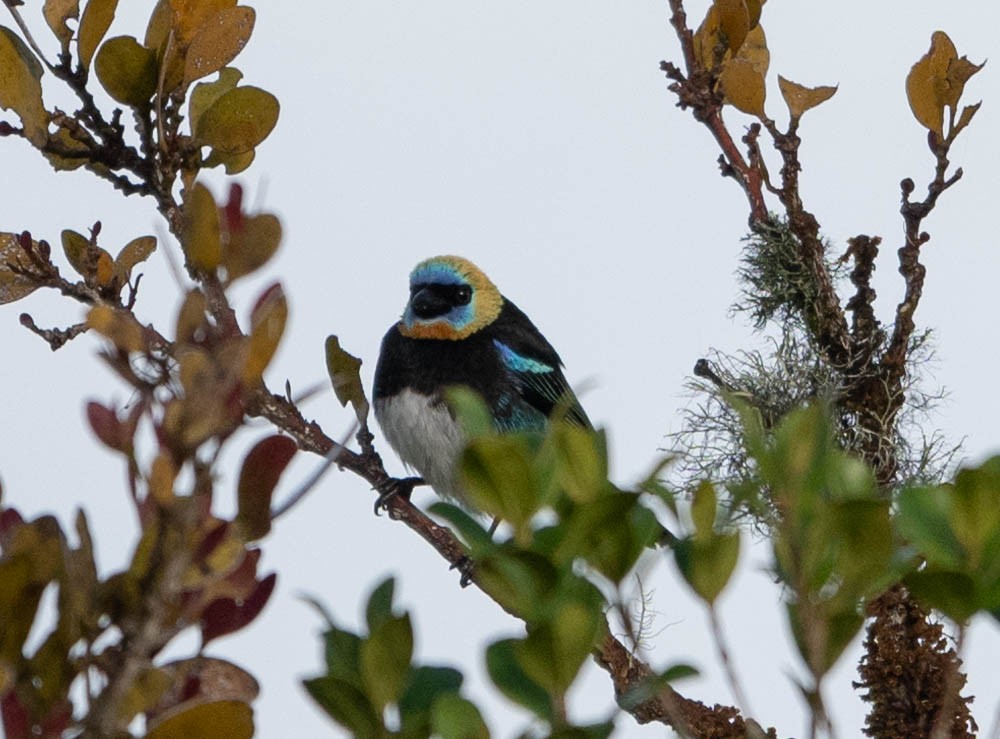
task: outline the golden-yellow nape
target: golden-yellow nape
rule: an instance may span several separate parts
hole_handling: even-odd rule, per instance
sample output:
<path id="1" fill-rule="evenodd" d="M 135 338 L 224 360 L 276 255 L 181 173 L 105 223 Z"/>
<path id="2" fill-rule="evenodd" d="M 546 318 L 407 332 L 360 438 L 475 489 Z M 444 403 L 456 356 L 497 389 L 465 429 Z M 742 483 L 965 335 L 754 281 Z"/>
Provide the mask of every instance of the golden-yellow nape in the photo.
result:
<path id="1" fill-rule="evenodd" d="M 457 306 L 450 313 L 431 319 L 419 319 L 408 308 L 399 324 L 400 333 L 410 338 L 449 340 L 462 340 L 496 320 L 503 306 L 503 296 L 483 271 L 470 261 L 460 256 L 443 255 L 424 260 L 413 269 L 410 276 L 410 286 L 425 285 L 468 286 L 472 288 L 472 297 L 467 305 Z"/>

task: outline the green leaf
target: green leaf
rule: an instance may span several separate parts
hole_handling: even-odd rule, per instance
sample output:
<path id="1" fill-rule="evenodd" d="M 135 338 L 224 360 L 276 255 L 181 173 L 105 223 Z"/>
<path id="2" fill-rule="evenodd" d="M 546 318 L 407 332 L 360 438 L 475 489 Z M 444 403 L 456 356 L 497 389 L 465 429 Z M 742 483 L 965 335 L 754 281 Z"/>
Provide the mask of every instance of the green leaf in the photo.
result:
<path id="1" fill-rule="evenodd" d="M 697 536 L 679 540 L 674 547 L 675 560 L 682 575 L 695 592 L 708 604 L 712 604 L 727 584 L 738 561 L 740 539 L 738 533 L 711 536 L 707 538 Z"/>
<path id="2" fill-rule="evenodd" d="M 898 497 L 898 512 L 895 518 L 896 525 L 901 535 L 932 563 L 936 566 L 949 569 L 961 567 L 964 557 L 964 550 L 950 525 L 952 505 L 952 491 L 944 487 L 922 487 L 905 489 Z"/>
<path id="3" fill-rule="evenodd" d="M 148 108 L 152 97 L 157 88 L 158 68 L 154 52 L 140 45 L 135 38 L 128 36 L 119 36 L 108 39 L 101 47 L 94 62 L 95 71 L 100 82 L 110 96 L 118 102 L 140 109 Z"/>
<path id="4" fill-rule="evenodd" d="M 108 30 L 115 16 L 118 0 L 88 0 L 86 7 L 80 20 L 78 32 L 78 50 L 81 66 L 86 69 L 89 67 L 94 54 Z"/>
<path id="5" fill-rule="evenodd" d="M 553 695 L 561 695 L 568 691 L 602 631 L 602 602 L 587 603 L 579 600 L 568 600 L 556 608 L 550 619 L 532 626 L 526 638 L 514 648 L 519 663 L 529 677 Z"/>
<path id="6" fill-rule="evenodd" d="M 360 368 L 362 364 L 362 360 L 350 354 L 340 347 L 338 336 L 332 335 L 327 337 L 325 347 L 327 369 L 334 391 L 341 405 L 346 406 L 349 402 L 354 410 L 359 423 L 365 423 L 369 410 L 369 405 L 360 376 Z"/>
<path id="7" fill-rule="evenodd" d="M 26 138 L 37 148 L 42 148 L 48 140 L 47 126 L 49 121 L 49 114 L 44 108 L 40 81 L 43 69 L 38 59 L 23 41 L 10 29 L 0 25 L 0 108 L 13 110 L 21 120 Z"/>
<path id="8" fill-rule="evenodd" d="M 904 578 L 904 583 L 917 599 L 941 611 L 958 623 L 964 623 L 981 608 L 974 581 L 967 572 L 958 570 L 926 570 L 912 573 Z"/>
<path id="9" fill-rule="evenodd" d="M 451 667 L 431 667 L 424 665 L 410 670 L 410 676 L 405 689 L 399 700 L 399 710 L 405 728 L 407 716 L 426 715 L 431 706 L 441 697 L 456 694 L 462 689 L 462 683 L 465 679 L 461 672 Z"/>
<path id="10" fill-rule="evenodd" d="M 576 503 L 584 503 L 597 499 L 606 484 L 608 473 L 606 444 L 603 434 L 566 423 L 555 423 L 551 425 L 547 441 L 554 445 L 556 457 L 556 479 L 568 496 Z"/>
<path id="11" fill-rule="evenodd" d="M 715 522 L 717 513 L 717 499 L 714 486 L 707 480 L 700 483 L 694 494 L 691 509 L 691 515 L 696 537 L 711 537 L 714 531 Z"/>
<path id="12" fill-rule="evenodd" d="M 494 543 L 487 530 L 480 522 L 463 509 L 456 505 L 444 502 L 436 502 L 429 507 L 429 512 L 442 518 L 453 527 L 469 549 L 471 554 L 474 558 L 480 553 L 493 548 Z"/>
<path id="13" fill-rule="evenodd" d="M 495 431 L 492 415 L 487 405 L 481 395 L 470 388 L 462 385 L 456 385 L 445 388 L 444 397 L 449 409 L 462 427 L 468 438 L 490 434 Z"/>
<path id="14" fill-rule="evenodd" d="M 487 667 L 491 680 L 506 697 L 531 711 L 544 720 L 551 722 L 554 718 L 551 699 L 547 691 L 530 678 L 521 666 L 516 653 L 520 642 L 514 638 L 493 643 L 487 648 L 486 655 Z"/>
<path id="15" fill-rule="evenodd" d="M 461 457 L 459 472 L 463 487 L 476 509 L 500 518 L 514 527 L 516 537 L 523 543 L 530 538 L 531 533 L 528 524 L 541 505 L 541 499 L 538 482 L 535 477 L 528 441 L 523 435 L 506 434 L 494 436 L 483 436 L 472 439 L 466 447 Z"/>
<path id="16" fill-rule="evenodd" d="M 343 726 L 355 736 L 362 737 L 376 737 L 385 734 L 383 723 L 367 696 L 355 686 L 329 675 L 302 681 L 304 686 L 314 700 L 338 723 Z"/>
<path id="17" fill-rule="evenodd" d="M 368 599 L 366 607 L 366 622 L 370 632 L 375 631 L 382 623 L 395 617 L 393 610 L 393 605 L 395 582 L 394 577 L 389 577 L 384 580 L 373 590 Z"/>
<path id="18" fill-rule="evenodd" d="M 217 701 L 196 705 L 178 714 L 171 715 L 147 732 L 146 739 L 209 739 L 213 737 L 224 736 L 228 739 L 251 739 L 254 733 L 253 712 L 249 705 L 241 701 Z"/>
<path id="19" fill-rule="evenodd" d="M 327 672 L 329 676 L 342 680 L 359 688 L 361 687 L 360 656 L 362 640 L 357 634 L 332 626 L 324 632 L 324 649 Z"/>
<path id="20" fill-rule="evenodd" d="M 432 709 L 432 725 L 434 734 L 442 739 L 489 739 L 490 733 L 478 708 L 471 702 L 454 693 L 450 693 L 439 697 L 434 703 Z"/>
<path id="21" fill-rule="evenodd" d="M 220 70 L 239 54 L 250 38 L 255 23 L 255 13 L 252 8 L 245 6 L 224 8 L 216 13 L 209 21 L 201 26 L 192 39 L 185 57 L 184 85 Z"/>
<path id="22" fill-rule="evenodd" d="M 252 150 L 267 137 L 277 122 L 279 111 L 279 103 L 273 95 L 255 86 L 238 87 L 223 94 L 205 112 L 198 121 L 196 137 L 199 144 L 209 146 L 225 154 L 238 154 Z"/>
<path id="23" fill-rule="evenodd" d="M 380 708 L 397 702 L 402 694 L 408 680 L 413 650 L 413 634 L 409 614 L 398 617 L 389 618 L 379 623 L 361 643 L 360 660 L 362 680 L 374 704 Z"/>

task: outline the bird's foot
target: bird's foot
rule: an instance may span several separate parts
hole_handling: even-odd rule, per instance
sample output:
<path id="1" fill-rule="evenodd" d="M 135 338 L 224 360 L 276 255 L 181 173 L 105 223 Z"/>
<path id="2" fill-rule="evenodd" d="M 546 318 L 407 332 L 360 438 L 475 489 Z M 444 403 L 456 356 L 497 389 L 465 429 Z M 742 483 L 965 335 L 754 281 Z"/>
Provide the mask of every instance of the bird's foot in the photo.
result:
<path id="1" fill-rule="evenodd" d="M 475 564 L 468 556 L 464 556 L 451 565 L 450 569 L 456 569 L 461 573 L 460 582 L 460 586 L 463 588 L 467 587 L 472 582 L 472 578 L 474 574 Z"/>
<path id="2" fill-rule="evenodd" d="M 419 485 L 426 484 L 422 477 L 409 477 L 399 479 L 393 478 L 389 479 L 381 488 L 376 488 L 379 494 L 374 505 L 374 512 L 376 516 L 380 515 L 380 511 L 387 509 L 388 503 L 392 498 L 399 497 L 409 501 L 413 488 Z"/>

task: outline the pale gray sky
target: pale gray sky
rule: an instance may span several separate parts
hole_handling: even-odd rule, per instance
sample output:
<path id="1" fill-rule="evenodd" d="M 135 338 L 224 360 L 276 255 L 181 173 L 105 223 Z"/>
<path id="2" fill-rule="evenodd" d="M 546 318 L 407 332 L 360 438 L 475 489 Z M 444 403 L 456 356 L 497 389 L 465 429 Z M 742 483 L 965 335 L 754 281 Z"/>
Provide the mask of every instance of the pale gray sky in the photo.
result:
<path id="1" fill-rule="evenodd" d="M 291 326 L 268 378 L 273 389 L 325 381 L 322 340 L 331 332 L 363 360 L 369 386 L 381 336 L 402 310 L 410 267 L 425 256 L 454 252 L 474 260 L 529 315 L 558 349 L 592 419 L 610 431 L 615 479 L 625 484 L 644 475 L 668 431 L 678 427 L 684 378 L 709 346 L 729 351 L 754 345 L 751 331 L 728 316 L 746 210 L 736 185 L 717 176 L 716 151 L 706 131 L 675 107 L 657 62 L 679 57 L 665 2 L 574 0 L 488 2 L 305 1 L 289 4 L 257 3 L 258 29 L 237 64 L 248 82 L 274 92 L 283 103 L 279 125 L 242 181 L 249 200 L 281 215 L 287 236 L 279 256 L 261 279 L 236 291 L 244 316 L 254 296 L 272 278 L 282 279 L 291 303 Z M 776 72 L 806 85 L 840 84 L 839 92 L 802 124 L 803 194 L 838 249 L 854 233 L 880 234 L 886 240 L 877 276 L 880 317 L 888 319 L 902 291 L 893 256 L 901 237 L 898 181 L 910 175 L 921 192 L 933 169 L 924 134 L 905 106 L 904 77 L 939 27 L 975 62 L 997 56 L 998 5 L 924 0 L 828 3 L 771 1 L 762 17 L 773 58 L 768 113 L 783 121 Z M 466 668 L 469 688 L 497 736 L 512 736 L 526 726 L 490 687 L 479 659 L 482 644 L 521 629 L 475 589 L 459 590 L 456 575 L 407 528 L 371 515 L 372 495 L 355 477 L 334 472 L 266 541 L 262 567 L 279 571 L 278 590 L 260 619 L 248 630 L 212 645 L 210 652 L 230 657 L 263 679 L 256 721 L 261 737 L 337 735 L 296 683 L 320 668 L 319 617 L 296 597 L 305 592 L 324 602 L 342 623 L 356 626 L 367 589 L 391 572 L 418 628 L 417 658 Z M 28 514 L 53 509 L 67 524 L 79 504 L 89 511 L 104 570 L 121 566 L 135 535 L 118 460 L 99 448 L 82 421 L 85 398 L 124 401 L 128 394 L 95 359 L 96 340 L 87 336 L 55 354 L 16 323 L 19 311 L 30 311 L 40 325 L 67 325 L 81 318 L 78 306 L 39 294 L 0 312 L 4 422 L 0 428 L 0 471 L 6 500 Z M 984 98 L 984 107 L 952 152 L 967 174 L 924 225 L 934 238 L 923 252 L 929 276 L 917 320 L 937 331 L 939 354 L 934 376 L 952 392 L 936 421 L 975 460 L 1000 450 L 994 291 L 1000 260 L 995 242 L 1000 97 L 995 69 L 990 65 L 967 86 L 968 103 Z M 103 221 L 102 243 L 112 251 L 141 233 L 165 233 L 149 203 L 122 197 L 86 173 L 55 174 L 21 142 L 0 140 L 6 180 L 0 230 L 27 230 L 58 245 L 59 231 Z M 723 623 L 756 718 L 790 736 L 804 730 L 800 700 L 788 674 L 798 674 L 777 591 L 757 562 L 747 561 L 722 601 Z M 666 559 L 646 577 L 659 613 L 651 659 L 658 665 L 687 660 L 706 676 L 680 685 L 687 696 L 730 703 L 700 606 L 685 594 Z M 1000 644 L 996 623 L 976 623 L 967 646 L 975 713 L 985 731 L 996 713 Z M 852 689 L 857 647 L 836 668 L 826 693 L 842 736 L 858 736 L 864 708 Z M 150 259 L 138 309 L 144 319 L 170 323 L 176 291 L 161 253 Z M 591 668 L 575 690 L 577 718 L 600 720 L 613 705 L 606 675 Z M 350 416 L 325 392 L 306 407 L 333 437 L 347 430 Z M 286 493 L 317 464 L 305 456 L 292 465 L 278 494 Z M 618 736 L 663 735 L 622 716 Z M 124 9 L 110 35 L 142 32 Z M 232 476 L 220 481 L 218 500 L 236 485 Z M 704 12 L 703 0 L 688 3 L 692 18 Z M 233 448 L 247 449 L 263 427 Z M 382 445 L 391 471 L 402 467 Z"/>

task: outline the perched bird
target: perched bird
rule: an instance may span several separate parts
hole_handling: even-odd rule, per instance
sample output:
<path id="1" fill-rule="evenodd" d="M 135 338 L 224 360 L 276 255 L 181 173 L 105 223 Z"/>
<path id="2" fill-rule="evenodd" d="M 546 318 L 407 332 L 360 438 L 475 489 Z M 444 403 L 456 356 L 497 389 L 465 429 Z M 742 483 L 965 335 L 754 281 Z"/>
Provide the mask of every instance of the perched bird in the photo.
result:
<path id="1" fill-rule="evenodd" d="M 410 274 L 410 296 L 401 320 L 390 328 L 383 340 L 375 375 L 373 395 L 375 415 L 389 443 L 405 464 L 416 470 L 441 497 L 468 505 L 456 476 L 456 462 L 467 440 L 445 401 L 442 390 L 455 385 L 467 386 L 481 395 L 490 410 L 498 432 L 543 430 L 557 408 L 567 421 L 589 429 L 591 425 L 563 375 L 558 354 L 530 320 L 515 304 L 503 296 L 486 275 L 470 261 L 456 256 L 438 256 L 419 263 Z"/>

